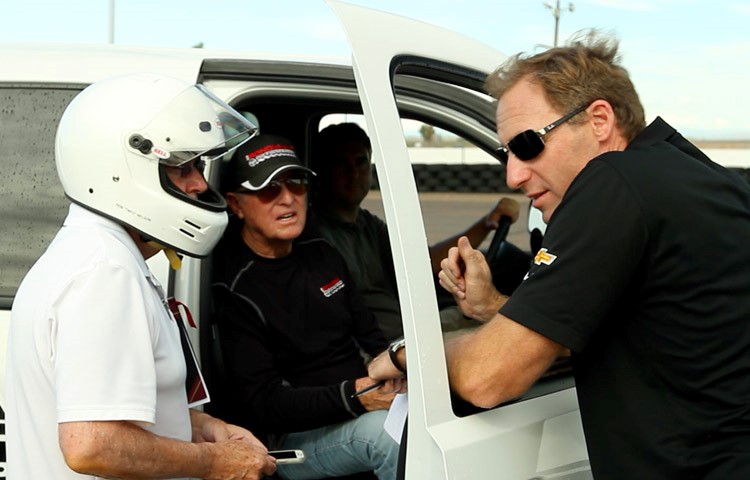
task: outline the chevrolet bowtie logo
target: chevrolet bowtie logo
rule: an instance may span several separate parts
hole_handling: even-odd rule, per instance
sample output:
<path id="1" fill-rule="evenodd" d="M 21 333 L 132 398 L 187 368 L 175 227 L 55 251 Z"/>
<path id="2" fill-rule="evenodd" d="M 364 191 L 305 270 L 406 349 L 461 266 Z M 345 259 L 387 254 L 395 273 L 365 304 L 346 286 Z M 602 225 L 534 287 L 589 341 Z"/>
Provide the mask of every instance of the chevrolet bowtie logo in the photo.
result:
<path id="1" fill-rule="evenodd" d="M 533 262 L 537 265 L 545 264 L 546 265 L 551 265 L 555 260 L 558 257 L 548 252 L 547 248 L 541 248 L 536 255 Z"/>

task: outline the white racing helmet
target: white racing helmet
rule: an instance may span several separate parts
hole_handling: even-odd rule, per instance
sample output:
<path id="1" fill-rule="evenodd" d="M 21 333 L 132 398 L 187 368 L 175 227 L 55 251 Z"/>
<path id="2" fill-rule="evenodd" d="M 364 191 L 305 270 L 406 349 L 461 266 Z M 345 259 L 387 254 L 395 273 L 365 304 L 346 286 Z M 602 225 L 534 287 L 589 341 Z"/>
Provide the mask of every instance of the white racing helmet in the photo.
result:
<path id="1" fill-rule="evenodd" d="M 255 126 L 201 85 L 192 85 L 177 79 L 151 74 L 134 74 L 105 79 L 92 84 L 75 97 L 63 114 L 56 135 L 55 155 L 57 170 L 66 195 L 74 202 L 140 232 L 146 239 L 191 256 L 202 257 L 208 254 L 220 238 L 227 224 L 226 205 L 221 195 L 211 187 L 197 198 L 187 195 L 170 182 L 163 166 L 180 166 L 195 159 L 209 161 L 221 158 L 249 139 L 258 130 Z"/>

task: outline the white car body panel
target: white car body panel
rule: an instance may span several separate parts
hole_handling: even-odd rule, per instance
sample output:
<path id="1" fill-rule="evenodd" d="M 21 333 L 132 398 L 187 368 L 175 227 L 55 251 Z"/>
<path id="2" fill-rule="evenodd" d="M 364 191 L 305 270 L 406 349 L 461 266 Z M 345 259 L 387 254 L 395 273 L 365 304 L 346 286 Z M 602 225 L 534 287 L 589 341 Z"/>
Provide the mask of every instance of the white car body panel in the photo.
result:
<path id="1" fill-rule="evenodd" d="M 191 83 L 196 82 L 203 60 L 207 58 L 217 58 L 240 59 L 247 58 L 274 61 L 310 61 L 324 63 L 346 63 L 345 59 L 333 57 L 313 57 L 301 55 L 261 52 L 241 52 L 196 48 L 190 49 L 141 47 L 113 45 L 94 45 L 88 44 L 70 45 L 25 43 L 0 43 L 0 58 L 4 59 L 2 80 L 9 82 L 37 82 L 89 84 L 106 77 L 137 72 L 146 72 L 175 77 Z M 86 68 L 75 68 L 84 64 Z"/>

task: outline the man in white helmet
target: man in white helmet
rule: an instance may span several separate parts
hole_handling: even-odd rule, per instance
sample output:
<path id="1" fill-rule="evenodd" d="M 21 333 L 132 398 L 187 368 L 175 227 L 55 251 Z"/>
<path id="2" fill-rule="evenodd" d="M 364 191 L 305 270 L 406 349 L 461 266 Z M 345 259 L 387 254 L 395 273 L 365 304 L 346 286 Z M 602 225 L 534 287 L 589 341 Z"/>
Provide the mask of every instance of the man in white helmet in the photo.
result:
<path id="1" fill-rule="evenodd" d="M 117 77 L 92 84 L 74 99 L 64 113 L 57 132 L 55 154 L 58 173 L 72 206 L 61 230 L 22 282 L 14 301 L 9 338 L 7 382 L 7 416 L 8 476 L 15 479 L 156 478 L 257 479 L 275 472 L 275 462 L 263 445 L 248 431 L 189 408 L 185 387 L 186 371 L 178 326 L 168 307 L 164 291 L 144 261 L 164 249 L 174 268 L 179 266 L 178 253 L 199 257 L 207 255 L 221 236 L 227 222 L 224 200 L 203 179 L 202 166 L 246 141 L 256 128 L 201 86 L 155 75 L 142 74 Z"/>

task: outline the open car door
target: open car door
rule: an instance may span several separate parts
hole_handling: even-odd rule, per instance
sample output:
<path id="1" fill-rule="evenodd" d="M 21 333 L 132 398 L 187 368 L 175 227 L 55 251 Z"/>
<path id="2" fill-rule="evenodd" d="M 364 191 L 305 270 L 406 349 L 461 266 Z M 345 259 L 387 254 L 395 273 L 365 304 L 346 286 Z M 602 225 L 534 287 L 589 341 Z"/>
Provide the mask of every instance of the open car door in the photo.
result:
<path id="1" fill-rule="evenodd" d="M 444 347 L 423 219 L 400 116 L 408 105 L 399 89 L 411 79 L 421 79 L 437 91 L 454 90 L 456 95 L 431 96 L 432 88 L 425 88 L 413 95 L 436 103 L 434 125 L 441 125 L 440 117 L 453 112 L 474 129 L 473 140 L 489 151 L 498 146 L 494 131 L 494 101 L 482 92 L 483 78 L 505 59 L 505 55 L 485 45 L 452 32 L 409 19 L 332 0 L 327 1 L 343 25 L 352 48 L 354 73 L 372 143 L 397 277 L 409 369 L 408 420 L 404 467 L 400 473 L 409 480 L 430 479 L 582 479 L 591 477 L 572 375 L 568 372 L 543 379 L 521 398 L 490 410 L 461 410 L 450 395 Z M 451 99 L 460 95 L 468 99 L 446 109 Z"/>

